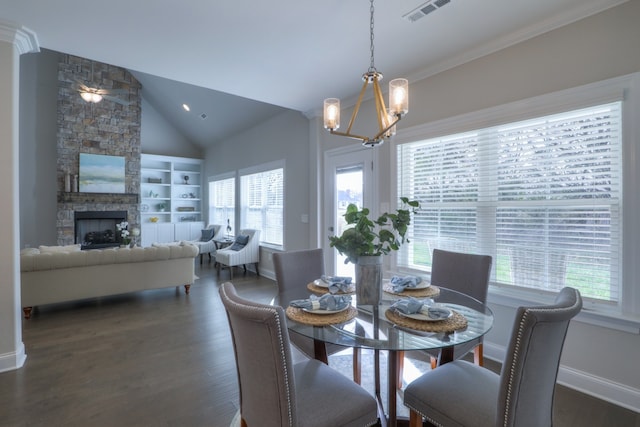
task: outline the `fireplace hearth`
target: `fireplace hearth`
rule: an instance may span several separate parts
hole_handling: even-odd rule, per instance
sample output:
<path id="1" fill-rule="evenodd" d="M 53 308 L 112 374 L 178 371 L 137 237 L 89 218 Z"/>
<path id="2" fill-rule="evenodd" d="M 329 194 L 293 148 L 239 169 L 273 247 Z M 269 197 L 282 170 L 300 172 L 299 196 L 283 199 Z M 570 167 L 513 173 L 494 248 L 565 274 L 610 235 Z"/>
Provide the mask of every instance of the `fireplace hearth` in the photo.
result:
<path id="1" fill-rule="evenodd" d="M 74 216 L 75 244 L 81 244 L 81 249 L 98 249 L 110 247 L 115 247 L 120 245 L 120 238 L 116 226 L 120 222 L 127 221 L 127 211 L 75 211 Z"/>

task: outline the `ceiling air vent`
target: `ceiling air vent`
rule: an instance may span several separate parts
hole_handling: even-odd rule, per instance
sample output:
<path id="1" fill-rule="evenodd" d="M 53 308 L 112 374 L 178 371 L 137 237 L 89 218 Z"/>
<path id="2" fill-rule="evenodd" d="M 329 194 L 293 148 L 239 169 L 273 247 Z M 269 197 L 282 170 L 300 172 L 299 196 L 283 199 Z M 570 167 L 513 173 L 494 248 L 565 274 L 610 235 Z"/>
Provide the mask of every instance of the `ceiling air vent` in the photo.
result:
<path id="1" fill-rule="evenodd" d="M 201 119 L 204 120 L 208 117 L 205 113 L 202 113 L 200 116 Z"/>
<path id="2" fill-rule="evenodd" d="M 422 18 L 432 12 L 440 8 L 449 3 L 452 0 L 430 0 L 411 11 L 403 16 L 403 18 L 411 22 L 414 22 Z"/>

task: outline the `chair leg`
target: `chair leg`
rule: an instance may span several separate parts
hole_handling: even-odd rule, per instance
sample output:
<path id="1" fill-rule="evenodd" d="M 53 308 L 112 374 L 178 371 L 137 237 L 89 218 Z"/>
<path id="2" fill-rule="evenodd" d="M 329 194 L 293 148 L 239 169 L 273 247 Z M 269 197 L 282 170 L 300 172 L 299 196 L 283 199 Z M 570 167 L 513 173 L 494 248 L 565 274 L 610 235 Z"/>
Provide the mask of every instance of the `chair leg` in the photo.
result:
<path id="1" fill-rule="evenodd" d="M 255 265 L 256 275 L 259 276 L 260 276 L 258 267 L 259 263 L 256 262 Z"/>
<path id="2" fill-rule="evenodd" d="M 203 262 L 203 255 L 204 254 L 200 253 L 200 263 L 202 266 Z"/>
<path id="3" fill-rule="evenodd" d="M 354 382 L 360 385 L 361 383 L 361 349 L 359 348 L 353 348 L 353 378 Z"/>
<path id="4" fill-rule="evenodd" d="M 437 367 L 438 361 L 436 357 L 431 356 L 430 359 L 430 361 L 431 369 L 435 369 Z"/>
<path id="5" fill-rule="evenodd" d="M 414 410 L 410 410 L 410 414 L 409 425 L 411 427 L 422 427 L 423 425 L 422 416 Z"/>
<path id="6" fill-rule="evenodd" d="M 403 372 L 404 360 L 404 351 L 398 351 L 397 354 L 398 365 L 397 368 L 397 374 L 396 383 L 399 391 L 402 387 Z"/>
<path id="7" fill-rule="evenodd" d="M 474 363 L 479 366 L 484 366 L 483 357 L 483 345 L 481 342 L 479 345 L 475 347 L 473 351 L 474 355 Z"/>

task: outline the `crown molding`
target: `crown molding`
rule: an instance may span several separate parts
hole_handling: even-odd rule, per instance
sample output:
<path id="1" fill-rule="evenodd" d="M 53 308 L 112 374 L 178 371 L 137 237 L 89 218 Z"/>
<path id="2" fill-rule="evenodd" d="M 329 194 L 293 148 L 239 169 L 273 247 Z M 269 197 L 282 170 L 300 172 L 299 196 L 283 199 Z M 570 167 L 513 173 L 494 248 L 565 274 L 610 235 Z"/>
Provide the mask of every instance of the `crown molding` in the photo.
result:
<path id="1" fill-rule="evenodd" d="M 10 43 L 14 45 L 20 55 L 26 53 L 39 52 L 39 42 L 36 33 L 14 22 L 10 21 L 0 20 L 0 42 Z"/>

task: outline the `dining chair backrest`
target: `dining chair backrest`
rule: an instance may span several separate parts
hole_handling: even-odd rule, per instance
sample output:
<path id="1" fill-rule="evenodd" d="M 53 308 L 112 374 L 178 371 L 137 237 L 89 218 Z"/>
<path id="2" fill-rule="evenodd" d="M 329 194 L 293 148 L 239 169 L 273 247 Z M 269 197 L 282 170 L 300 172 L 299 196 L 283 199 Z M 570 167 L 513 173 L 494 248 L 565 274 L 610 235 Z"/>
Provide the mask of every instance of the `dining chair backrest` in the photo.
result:
<path id="1" fill-rule="evenodd" d="M 560 361 L 561 354 L 570 320 L 578 314 L 582 307 L 582 300 L 578 290 L 565 286 L 558 295 L 553 305 L 518 308 L 510 340 L 501 372 L 498 402 L 498 419 L 496 425 L 506 427 L 552 426 L 552 412 L 555 387 Z"/>
<path id="2" fill-rule="evenodd" d="M 313 249 L 284 252 L 277 252 L 273 254 L 273 261 L 280 305 L 286 306 L 291 300 L 309 298 L 310 292 L 307 288 L 307 284 L 321 277 L 324 273 L 324 261 L 323 250 L 319 248 Z"/>
<path id="3" fill-rule="evenodd" d="M 222 302 L 226 310 L 229 324 L 231 330 L 240 390 L 240 407 L 242 418 L 248 426 L 297 426 L 296 413 L 296 391 L 286 319 L 283 308 L 275 305 L 265 305 L 249 301 L 238 296 L 234 287 L 229 281 L 221 285 L 219 292 Z"/>
<path id="4" fill-rule="evenodd" d="M 492 257 L 487 255 L 482 255 L 454 252 L 437 249 L 433 249 L 432 262 L 431 285 L 452 289 L 470 296 L 484 303 L 486 302 L 492 263 Z"/>

